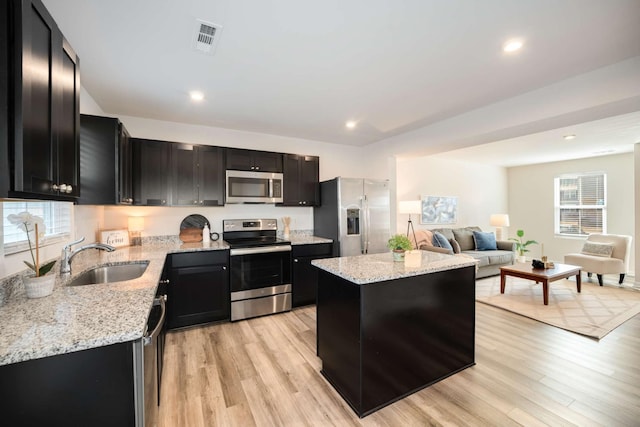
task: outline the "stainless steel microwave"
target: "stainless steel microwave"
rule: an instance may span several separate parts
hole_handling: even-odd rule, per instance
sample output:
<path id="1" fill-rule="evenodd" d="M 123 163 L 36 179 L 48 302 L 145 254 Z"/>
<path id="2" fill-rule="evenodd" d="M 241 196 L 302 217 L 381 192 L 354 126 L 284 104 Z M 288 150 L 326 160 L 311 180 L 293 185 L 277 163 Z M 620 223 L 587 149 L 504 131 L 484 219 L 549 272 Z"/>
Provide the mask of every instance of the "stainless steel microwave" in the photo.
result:
<path id="1" fill-rule="evenodd" d="M 226 203 L 283 203 L 283 173 L 277 173 L 248 171 L 226 170 Z"/>

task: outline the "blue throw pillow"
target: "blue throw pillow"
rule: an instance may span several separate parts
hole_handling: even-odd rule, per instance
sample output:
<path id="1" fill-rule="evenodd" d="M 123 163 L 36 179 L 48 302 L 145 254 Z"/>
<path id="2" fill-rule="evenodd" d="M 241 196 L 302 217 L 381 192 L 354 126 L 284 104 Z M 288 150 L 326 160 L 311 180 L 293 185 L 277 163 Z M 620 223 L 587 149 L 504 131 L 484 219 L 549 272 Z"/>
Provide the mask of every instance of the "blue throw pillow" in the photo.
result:
<path id="1" fill-rule="evenodd" d="M 480 251 L 487 250 L 497 250 L 497 245 L 494 233 L 492 232 L 485 232 L 473 231 L 473 235 L 475 242 L 476 250 Z"/>
<path id="2" fill-rule="evenodd" d="M 433 235 L 433 240 L 432 242 L 434 246 L 444 248 L 453 251 L 453 247 L 452 246 L 446 237 L 442 234 L 438 232 L 434 232 Z"/>

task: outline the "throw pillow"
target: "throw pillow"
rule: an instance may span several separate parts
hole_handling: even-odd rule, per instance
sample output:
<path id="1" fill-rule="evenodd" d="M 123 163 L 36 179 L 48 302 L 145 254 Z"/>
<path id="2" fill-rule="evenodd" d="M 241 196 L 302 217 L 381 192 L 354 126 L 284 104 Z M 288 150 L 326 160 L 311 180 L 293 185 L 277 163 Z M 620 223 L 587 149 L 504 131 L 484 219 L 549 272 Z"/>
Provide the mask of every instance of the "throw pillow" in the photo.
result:
<path id="1" fill-rule="evenodd" d="M 449 242 L 451 245 L 453 249 L 454 254 L 458 254 L 461 253 L 461 249 L 459 244 L 458 243 L 455 239 L 450 239 Z"/>
<path id="2" fill-rule="evenodd" d="M 475 246 L 476 250 L 480 251 L 487 250 L 497 250 L 497 245 L 494 233 L 492 232 L 487 232 L 473 231 L 473 237 L 475 242 Z"/>
<path id="3" fill-rule="evenodd" d="M 453 251 L 453 248 L 447 239 L 444 235 L 438 232 L 434 232 L 433 235 L 433 245 L 439 247 L 447 249 Z"/>
<path id="4" fill-rule="evenodd" d="M 611 257 L 614 249 L 613 244 L 591 242 L 587 241 L 584 244 L 581 252 L 584 254 L 605 257 Z"/>
<path id="5" fill-rule="evenodd" d="M 470 250 L 475 250 L 475 243 L 473 237 L 473 230 L 465 227 L 466 228 L 461 228 L 453 229 L 452 231 L 455 239 L 458 243 L 460 245 L 461 251 Z"/>

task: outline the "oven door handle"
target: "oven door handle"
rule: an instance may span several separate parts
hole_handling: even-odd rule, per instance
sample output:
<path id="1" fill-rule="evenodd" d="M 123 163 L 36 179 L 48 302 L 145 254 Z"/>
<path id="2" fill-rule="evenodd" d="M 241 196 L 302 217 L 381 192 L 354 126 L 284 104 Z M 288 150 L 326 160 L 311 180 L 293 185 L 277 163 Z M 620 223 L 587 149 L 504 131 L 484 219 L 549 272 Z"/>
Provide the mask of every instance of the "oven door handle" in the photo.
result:
<path id="1" fill-rule="evenodd" d="M 267 253 L 282 252 L 291 252 L 291 245 L 277 245 L 273 246 L 268 246 L 247 248 L 230 249 L 230 256 L 235 256 L 246 255 Z"/>

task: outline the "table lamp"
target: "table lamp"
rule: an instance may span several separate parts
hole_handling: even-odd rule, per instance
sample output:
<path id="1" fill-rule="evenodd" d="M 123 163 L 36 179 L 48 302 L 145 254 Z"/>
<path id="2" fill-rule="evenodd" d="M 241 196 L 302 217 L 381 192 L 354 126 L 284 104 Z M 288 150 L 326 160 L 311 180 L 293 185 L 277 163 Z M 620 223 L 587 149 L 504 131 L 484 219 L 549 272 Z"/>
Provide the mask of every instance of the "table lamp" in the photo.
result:
<path id="1" fill-rule="evenodd" d="M 509 214 L 492 214 L 490 217 L 490 225 L 496 227 L 496 240 L 500 241 L 502 238 L 503 227 L 507 227 L 510 225 L 509 218 Z"/>

